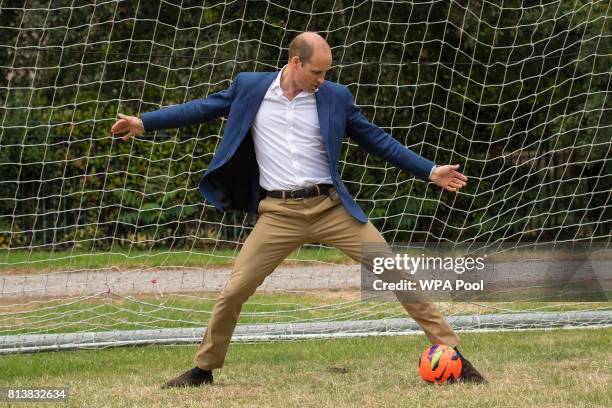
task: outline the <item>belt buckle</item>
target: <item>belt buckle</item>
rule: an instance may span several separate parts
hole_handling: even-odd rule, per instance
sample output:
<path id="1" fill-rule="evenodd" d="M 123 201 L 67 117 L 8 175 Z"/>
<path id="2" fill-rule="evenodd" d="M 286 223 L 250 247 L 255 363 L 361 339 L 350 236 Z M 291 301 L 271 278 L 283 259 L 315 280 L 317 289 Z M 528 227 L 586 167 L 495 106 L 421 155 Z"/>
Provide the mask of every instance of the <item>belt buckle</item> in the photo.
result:
<path id="1" fill-rule="evenodd" d="M 291 190 L 290 193 L 290 197 L 293 201 L 294 200 L 302 199 L 304 197 L 296 197 L 294 196 L 294 192 L 299 191 L 301 190 Z"/>

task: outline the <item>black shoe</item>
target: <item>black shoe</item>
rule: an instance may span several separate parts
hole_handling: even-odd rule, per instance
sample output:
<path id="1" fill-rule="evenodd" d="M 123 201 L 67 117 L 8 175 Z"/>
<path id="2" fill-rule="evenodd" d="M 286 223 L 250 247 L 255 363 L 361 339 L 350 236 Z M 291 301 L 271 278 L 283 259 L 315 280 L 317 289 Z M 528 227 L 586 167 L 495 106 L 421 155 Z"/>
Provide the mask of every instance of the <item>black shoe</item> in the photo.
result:
<path id="1" fill-rule="evenodd" d="M 465 357 L 455 348 L 461 359 L 462 363 L 462 370 L 458 380 L 458 382 L 466 383 L 479 384 L 484 384 L 487 382 L 485 379 Z"/>
<path id="2" fill-rule="evenodd" d="M 191 369 L 162 385 L 163 390 L 164 389 L 180 387 L 194 387 L 213 383 L 213 379 L 212 370 L 198 370 L 200 374 L 198 376 L 194 375 L 194 369 Z"/>

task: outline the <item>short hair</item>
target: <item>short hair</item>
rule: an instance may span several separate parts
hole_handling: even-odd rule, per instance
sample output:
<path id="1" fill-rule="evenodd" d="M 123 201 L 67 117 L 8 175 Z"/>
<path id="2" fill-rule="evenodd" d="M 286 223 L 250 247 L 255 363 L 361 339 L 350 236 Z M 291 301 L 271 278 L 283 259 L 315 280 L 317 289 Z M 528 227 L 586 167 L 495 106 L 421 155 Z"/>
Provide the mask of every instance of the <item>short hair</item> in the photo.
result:
<path id="1" fill-rule="evenodd" d="M 314 48 L 310 42 L 302 36 L 297 36 L 290 42 L 289 47 L 289 59 L 293 58 L 294 56 L 298 56 L 303 64 L 309 63 L 314 52 Z"/>

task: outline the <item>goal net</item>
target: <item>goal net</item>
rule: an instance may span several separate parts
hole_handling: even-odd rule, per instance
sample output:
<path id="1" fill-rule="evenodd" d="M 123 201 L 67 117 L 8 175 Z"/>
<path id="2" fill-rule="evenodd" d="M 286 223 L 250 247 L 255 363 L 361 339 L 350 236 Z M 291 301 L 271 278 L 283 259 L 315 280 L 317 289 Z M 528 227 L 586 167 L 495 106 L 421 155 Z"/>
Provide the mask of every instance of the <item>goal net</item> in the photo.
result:
<path id="1" fill-rule="evenodd" d="M 301 31 L 318 31 L 332 47 L 333 65 L 326 79 L 347 85 L 365 116 L 412 150 L 440 164 L 460 163 L 470 182 L 459 193 L 449 193 L 419 180 L 368 154 L 348 137 L 344 140 L 339 172 L 351 193 L 389 243 L 445 243 L 455 246 L 477 241 L 494 251 L 500 243 L 509 246 L 580 243 L 609 249 L 612 227 L 611 5 L 609 1 L 455 1 L 421 0 L 206 1 L 0 0 L 0 353 L 127 344 L 197 342 L 246 236 L 256 222 L 255 216 L 236 212 L 219 213 L 199 195 L 198 184 L 218 145 L 225 122 L 221 119 L 191 127 L 148 133 L 126 142 L 109 133 L 118 113 L 134 115 L 203 97 L 227 88 L 240 71 L 276 71 L 286 63 L 288 42 Z M 278 339 L 419 332 L 397 302 L 368 302 L 360 297 L 360 266 L 336 250 L 313 242 L 292 254 L 245 305 L 234 340 Z M 442 311 L 457 329 L 508 329 L 610 325 L 610 302 L 544 301 L 535 297 L 532 302 L 492 301 L 439 302 Z"/>

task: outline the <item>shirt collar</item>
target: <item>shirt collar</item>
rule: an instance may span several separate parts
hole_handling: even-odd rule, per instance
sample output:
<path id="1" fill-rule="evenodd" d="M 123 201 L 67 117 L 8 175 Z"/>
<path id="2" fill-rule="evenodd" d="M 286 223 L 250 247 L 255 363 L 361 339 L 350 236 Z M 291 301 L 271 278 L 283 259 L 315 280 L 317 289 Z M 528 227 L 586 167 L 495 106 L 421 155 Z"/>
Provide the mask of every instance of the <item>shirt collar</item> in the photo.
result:
<path id="1" fill-rule="evenodd" d="M 283 92 L 281 87 L 280 84 L 281 75 L 286 66 L 286 64 L 278 73 L 270 87 L 270 91 L 274 92 L 278 96 L 282 95 Z"/>

